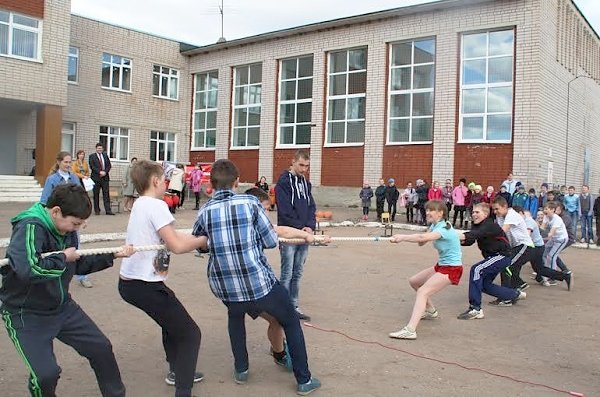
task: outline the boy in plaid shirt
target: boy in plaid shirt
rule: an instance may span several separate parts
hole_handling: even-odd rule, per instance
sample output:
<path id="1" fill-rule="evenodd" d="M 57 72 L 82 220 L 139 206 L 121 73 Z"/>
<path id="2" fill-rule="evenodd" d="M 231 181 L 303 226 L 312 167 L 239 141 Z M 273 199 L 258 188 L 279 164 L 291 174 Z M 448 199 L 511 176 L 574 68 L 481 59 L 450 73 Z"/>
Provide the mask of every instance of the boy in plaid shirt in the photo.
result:
<path id="1" fill-rule="evenodd" d="M 275 248 L 278 242 L 277 235 L 259 200 L 254 196 L 233 193 L 239 181 L 239 170 L 230 160 L 222 159 L 213 164 L 211 172 L 211 183 L 215 191 L 211 200 L 200 210 L 192 233 L 197 236 L 207 236 L 209 240 L 208 248 L 210 255 L 207 272 L 210 287 L 214 295 L 223 301 L 228 310 L 228 328 L 235 364 L 234 381 L 240 385 L 247 382 L 249 365 L 246 345 L 245 316 L 266 313 L 275 318 L 284 329 L 293 367 L 294 375 L 297 381 L 297 394 L 306 395 L 320 387 L 320 381 L 312 377 L 308 367 L 306 348 L 300 321 L 286 289 L 279 283 L 266 259 L 263 249 Z"/>

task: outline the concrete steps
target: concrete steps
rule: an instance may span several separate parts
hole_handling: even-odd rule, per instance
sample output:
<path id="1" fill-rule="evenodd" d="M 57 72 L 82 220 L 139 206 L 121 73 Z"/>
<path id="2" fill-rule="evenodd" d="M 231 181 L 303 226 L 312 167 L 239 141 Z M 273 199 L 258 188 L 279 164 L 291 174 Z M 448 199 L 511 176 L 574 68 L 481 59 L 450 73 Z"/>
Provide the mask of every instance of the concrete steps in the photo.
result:
<path id="1" fill-rule="evenodd" d="M 0 175 L 0 202 L 35 202 L 39 201 L 43 189 L 34 177 L 30 176 L 4 175 Z"/>

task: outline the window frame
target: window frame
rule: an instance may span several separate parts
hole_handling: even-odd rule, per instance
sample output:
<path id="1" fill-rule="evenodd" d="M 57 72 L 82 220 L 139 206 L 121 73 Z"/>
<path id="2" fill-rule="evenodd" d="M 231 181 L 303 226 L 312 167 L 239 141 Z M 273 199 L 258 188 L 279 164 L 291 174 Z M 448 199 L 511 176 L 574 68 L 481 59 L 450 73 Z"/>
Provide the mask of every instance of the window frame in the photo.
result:
<path id="1" fill-rule="evenodd" d="M 256 150 L 260 148 L 260 139 L 262 115 L 262 86 L 263 82 L 262 75 L 263 62 L 256 62 L 248 64 L 235 66 L 233 67 L 232 96 L 233 104 L 232 109 L 230 147 L 230 150 Z M 249 101 L 246 104 L 236 105 L 238 87 L 239 89 L 244 87 L 248 87 L 248 99 L 251 96 L 250 91 L 250 87 L 260 87 L 261 101 L 258 103 L 253 103 Z M 234 141 L 236 129 L 243 129 L 239 126 L 235 126 L 236 118 L 235 112 L 239 109 L 246 109 L 246 123 L 244 127 L 245 131 L 245 146 L 234 145 Z M 253 125 L 248 124 L 249 120 L 248 111 L 247 110 L 251 108 L 259 108 L 259 125 L 251 124 Z M 258 145 L 248 145 L 248 130 L 251 128 L 258 128 Z M 251 83 L 251 71 L 253 66 L 260 66 L 261 72 L 261 79 L 260 83 Z M 245 84 L 237 85 L 237 78 L 240 68 L 247 68 L 248 74 L 248 82 Z"/>
<path id="2" fill-rule="evenodd" d="M 180 76 L 181 76 L 179 69 L 171 67 L 158 64 L 153 64 L 152 95 L 153 97 L 163 99 L 174 101 L 179 101 Z M 167 95 L 161 94 L 162 86 L 162 77 L 167 77 Z M 172 78 L 176 80 L 175 86 L 176 94 L 174 98 L 169 95 L 172 82 Z M 158 82 L 159 94 L 154 94 L 154 77 L 158 75 Z M 163 73 L 163 69 L 168 69 L 170 73 Z M 157 72 L 153 69 L 157 67 L 159 68 L 159 72 Z M 172 72 L 176 72 L 176 74 L 172 74 Z"/>
<path id="3" fill-rule="evenodd" d="M 218 114 L 218 109 L 219 75 L 218 70 L 213 70 L 209 71 L 196 73 L 193 76 L 193 81 L 194 91 L 193 102 L 192 137 L 190 145 L 192 150 L 198 151 L 201 150 L 215 151 L 216 147 L 217 130 L 216 123 L 214 129 L 209 129 L 206 127 L 208 118 L 206 114 L 214 112 L 215 114 L 215 120 L 217 120 Z M 216 103 L 214 107 L 198 108 L 196 102 L 198 94 L 201 94 L 205 96 L 205 103 L 208 104 L 208 97 L 211 92 L 216 92 Z M 217 88 L 213 89 L 210 87 L 202 87 L 199 90 L 198 83 L 200 76 L 205 75 L 207 81 L 211 74 L 216 74 Z M 196 114 L 200 113 L 205 113 L 204 122 L 204 128 L 196 128 Z M 196 134 L 201 132 L 204 132 L 204 146 L 196 146 Z M 214 146 L 207 146 L 208 132 L 214 130 L 214 139 L 215 143 Z M 201 89 L 203 88 L 209 88 L 207 89 Z"/>
<path id="4" fill-rule="evenodd" d="M 71 45 L 69 47 L 68 59 L 67 78 L 67 80 L 68 84 L 72 84 L 77 85 L 79 82 L 78 77 L 79 79 L 79 48 Z M 69 78 L 70 76 L 69 71 L 70 63 L 71 59 L 75 59 L 76 64 L 75 65 L 75 80 L 70 80 Z M 71 49 L 72 49 L 76 50 L 74 54 L 71 53 Z"/>
<path id="5" fill-rule="evenodd" d="M 277 122 L 276 149 L 289 149 L 310 148 L 311 143 L 301 144 L 297 144 L 297 127 L 300 125 L 309 125 L 310 137 L 312 140 L 312 108 L 314 93 L 314 54 L 307 54 L 294 57 L 279 59 L 279 73 L 277 105 Z M 310 121 L 306 122 L 281 123 L 281 109 L 282 105 L 295 105 L 295 112 L 294 114 L 297 120 L 298 104 L 304 104 L 311 103 L 311 114 Z M 311 94 L 310 98 L 298 99 L 298 86 L 300 81 L 305 81 L 311 79 Z M 282 100 L 281 96 L 283 89 L 283 83 L 295 81 L 295 98 L 291 100 Z M 293 78 L 283 79 L 283 66 L 285 61 L 290 61 L 296 59 L 296 76 Z M 298 76 L 300 60 L 304 58 L 311 58 L 313 66 L 310 76 Z M 281 143 L 282 131 L 284 127 L 293 127 L 293 143 L 289 144 Z"/>
<path id="6" fill-rule="evenodd" d="M 160 161 L 177 162 L 177 133 L 157 130 L 150 130 L 150 154 L 149 156 L 150 160 L 160 162 Z M 167 154 L 168 152 L 167 148 L 169 143 L 173 143 L 173 158 L 169 159 L 164 156 L 165 158 L 160 159 L 160 145 L 163 144 L 164 146 L 163 154 Z M 152 154 L 151 145 L 152 147 L 152 142 L 156 142 L 156 152 Z M 160 138 L 160 134 L 165 134 L 165 138 L 163 139 Z M 169 136 L 172 136 L 173 140 L 168 140 Z M 153 138 L 153 134 L 156 134 L 156 138 Z M 155 158 L 152 158 L 154 154 Z"/>
<path id="7" fill-rule="evenodd" d="M 433 144 L 435 111 L 435 93 L 437 49 L 437 40 L 435 36 L 423 37 L 393 42 L 389 44 L 388 61 L 389 66 L 388 70 L 387 105 L 386 136 L 386 146 L 417 145 L 428 145 Z M 431 116 L 413 116 L 414 94 L 431 93 L 432 101 L 432 111 Z M 431 119 L 432 123 L 431 139 L 426 141 L 413 141 L 413 119 Z M 429 88 L 414 88 L 415 68 L 421 66 L 432 66 L 433 70 L 433 75 L 432 86 Z M 424 41 L 433 41 L 434 47 L 433 62 L 427 62 L 415 63 L 415 43 Z M 409 120 L 409 141 L 391 141 L 392 120 Z M 392 117 L 392 99 L 394 95 L 410 95 L 409 116 L 398 116 Z M 400 45 L 403 44 L 411 44 L 411 63 L 397 66 L 393 66 L 393 55 L 394 45 Z M 410 68 L 410 88 L 394 90 L 392 88 L 392 74 L 393 70 L 405 69 Z"/>
<path id="8" fill-rule="evenodd" d="M 7 54 L 0 53 L 0 56 L 16 59 L 42 63 L 43 62 L 42 55 L 43 20 L 30 16 L 3 9 L 0 9 L 0 11 L 4 12 L 8 14 L 8 22 L 0 21 L 0 25 L 6 25 L 8 30 L 7 35 Z M 13 54 L 14 36 L 14 31 L 16 29 L 36 34 L 35 53 L 35 58 Z M 37 22 L 37 27 L 33 27 L 16 23 L 14 21 L 14 16 L 30 19 Z"/>
<path id="9" fill-rule="evenodd" d="M 347 142 L 348 130 L 348 122 L 362 121 L 364 125 L 365 130 L 363 134 L 366 134 L 366 109 L 368 73 L 368 46 L 359 46 L 350 48 L 329 51 L 327 55 L 326 96 L 325 119 L 325 137 L 323 147 L 357 147 L 365 145 L 365 138 L 363 135 L 363 142 Z M 344 134 L 344 142 L 338 143 L 333 143 L 329 142 L 330 137 L 329 132 L 329 124 L 330 126 L 329 114 L 330 100 L 344 99 L 345 103 Z M 346 75 L 345 84 L 347 93 L 350 74 L 365 73 L 365 92 L 357 94 L 331 95 L 329 93 L 331 82 L 331 76 Z M 365 117 L 361 119 L 348 119 L 347 111 L 348 99 L 365 98 Z M 349 70 L 349 63 L 350 52 L 357 50 L 365 50 L 365 69 L 353 70 Z M 332 58 L 334 53 L 346 52 L 346 70 L 342 72 L 331 72 Z M 334 123 L 340 123 L 342 120 L 333 120 Z"/>
<path id="10" fill-rule="evenodd" d="M 487 30 L 466 32 L 461 33 L 460 41 L 459 66 L 458 71 L 459 75 L 458 132 L 458 138 L 457 143 L 462 144 L 512 144 L 514 136 L 514 114 L 515 84 L 516 48 L 515 44 L 516 34 L 515 27 L 505 27 L 503 28 L 491 29 Z M 511 71 L 512 77 L 510 82 L 489 83 L 489 59 L 506 57 L 510 56 L 512 60 Z M 511 108 L 509 112 L 488 112 L 488 93 L 490 88 L 501 88 L 504 87 L 511 87 Z M 488 117 L 491 115 L 510 115 L 511 122 L 510 135 L 510 139 L 501 139 L 493 140 L 487 139 L 488 133 Z M 467 113 L 463 114 L 463 97 L 465 89 L 485 89 L 484 109 L 483 113 Z M 485 82 L 481 83 L 464 85 L 463 81 L 464 77 L 464 66 L 465 60 L 469 61 L 476 60 L 485 60 Z M 490 46 L 490 34 L 496 32 L 512 32 L 512 51 L 510 55 L 506 54 L 492 55 L 489 54 Z M 486 34 L 486 52 L 485 56 L 465 58 L 464 54 L 464 38 L 468 35 L 475 35 L 478 34 Z M 465 114 L 474 118 L 479 117 L 483 118 L 483 125 L 482 127 L 483 135 L 481 139 L 463 139 L 463 129 Z"/>
<path id="11" fill-rule="evenodd" d="M 101 66 L 102 64 L 101 73 L 101 88 L 103 89 L 121 92 L 130 93 L 132 92 L 133 78 L 133 63 L 132 59 L 127 57 L 105 52 L 103 52 L 101 58 Z M 109 79 L 109 83 L 112 86 L 104 86 L 102 80 L 102 70 L 105 64 L 108 64 L 110 68 Z M 120 87 L 112 87 L 113 75 L 113 66 L 119 66 L 120 70 L 120 76 L 119 83 Z M 129 89 L 122 88 L 123 82 L 123 69 L 129 69 Z M 120 64 L 114 63 L 113 60 L 114 57 L 118 57 L 122 60 Z M 105 61 L 103 57 L 106 55 L 110 56 L 110 62 Z M 123 60 L 128 60 L 130 65 L 124 65 Z"/>
<path id="12" fill-rule="evenodd" d="M 100 125 L 99 130 L 99 138 L 98 142 L 102 142 L 104 150 L 109 157 L 110 160 L 116 162 L 130 162 L 130 142 L 131 132 L 129 128 L 125 127 L 119 127 L 107 125 Z M 114 138 L 120 141 L 120 139 L 127 139 L 127 149 L 126 158 L 124 159 L 116 157 L 111 157 L 112 146 L 111 142 L 111 138 Z M 115 152 L 116 154 L 120 155 L 120 145 L 117 145 Z M 104 133 L 102 132 L 102 128 L 106 128 L 108 132 Z M 120 134 L 124 131 L 127 131 L 127 135 Z M 110 133 L 115 131 L 118 133 Z"/>

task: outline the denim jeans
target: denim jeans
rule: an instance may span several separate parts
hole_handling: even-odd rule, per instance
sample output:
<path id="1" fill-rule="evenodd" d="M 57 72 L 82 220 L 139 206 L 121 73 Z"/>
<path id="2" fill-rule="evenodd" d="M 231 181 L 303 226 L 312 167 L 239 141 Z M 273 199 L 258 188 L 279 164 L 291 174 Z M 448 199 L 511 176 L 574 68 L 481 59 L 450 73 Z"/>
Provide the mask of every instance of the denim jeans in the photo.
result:
<path id="1" fill-rule="evenodd" d="M 578 212 L 574 212 L 568 211 L 569 215 L 572 221 L 572 225 L 571 225 L 573 233 L 575 240 L 577 240 L 577 225 L 579 217 L 579 216 Z"/>
<path id="2" fill-rule="evenodd" d="M 582 214 L 581 217 L 581 234 L 582 234 L 581 238 L 593 242 L 593 231 L 592 227 L 593 219 L 593 215 Z"/>
<path id="3" fill-rule="evenodd" d="M 298 301 L 300 280 L 302 276 L 304 265 L 306 261 L 308 253 L 308 244 L 298 245 L 283 244 L 280 244 L 281 265 L 280 284 L 288 290 L 291 301 L 294 307 L 298 308 Z"/>
<path id="4" fill-rule="evenodd" d="M 290 301 L 288 291 L 278 282 L 267 295 L 254 301 L 238 302 L 224 302 L 228 309 L 228 328 L 236 372 L 242 372 L 249 369 L 249 364 L 246 344 L 245 313 L 268 313 L 280 323 L 284 330 L 293 368 L 294 375 L 298 384 L 303 384 L 309 381 L 311 376 L 308 366 L 306 349 L 304 336 L 298 315 Z"/>

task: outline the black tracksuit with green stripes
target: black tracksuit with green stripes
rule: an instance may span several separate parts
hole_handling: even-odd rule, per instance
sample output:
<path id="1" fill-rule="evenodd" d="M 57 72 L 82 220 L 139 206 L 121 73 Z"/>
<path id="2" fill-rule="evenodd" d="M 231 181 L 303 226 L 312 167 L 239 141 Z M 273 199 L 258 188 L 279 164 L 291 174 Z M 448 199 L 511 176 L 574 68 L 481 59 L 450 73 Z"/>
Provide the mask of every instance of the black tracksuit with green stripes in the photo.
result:
<path id="1" fill-rule="evenodd" d="M 41 254 L 78 246 L 78 235 L 74 232 L 61 235 L 56 228 L 47 210 L 39 202 L 12 219 L 13 230 L 7 253 L 9 264 L 1 267 L 2 283 L 0 289 L 1 313 L 9 336 L 26 365 L 30 375 L 29 387 L 32 397 L 53 396 L 61 370 L 54 355 L 52 343 L 55 338 L 72 347 L 81 355 L 87 358 L 95 372 L 103 396 L 125 396 L 125 391 L 110 342 L 71 297 L 68 291 L 71 279 L 76 274 L 88 274 L 112 266 L 114 257 L 110 254 L 84 256 L 74 263 L 67 263 L 63 252 L 42 258 Z"/>

